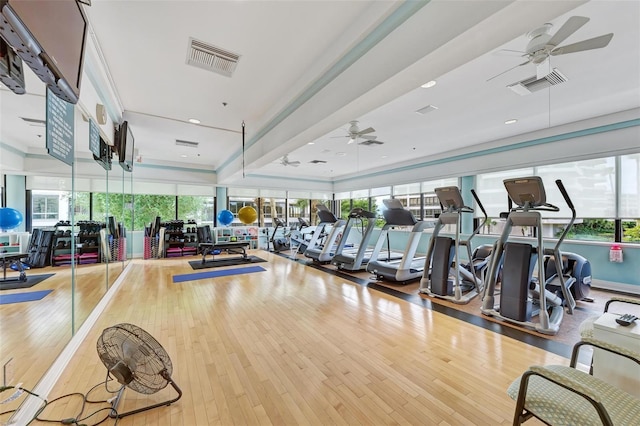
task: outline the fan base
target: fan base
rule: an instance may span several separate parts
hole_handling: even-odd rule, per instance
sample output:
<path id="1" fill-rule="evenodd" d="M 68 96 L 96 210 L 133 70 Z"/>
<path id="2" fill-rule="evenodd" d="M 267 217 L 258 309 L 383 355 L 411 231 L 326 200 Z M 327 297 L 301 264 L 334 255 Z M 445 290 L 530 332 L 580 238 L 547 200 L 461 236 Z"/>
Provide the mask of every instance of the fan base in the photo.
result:
<path id="1" fill-rule="evenodd" d="M 169 400 L 143 407 L 133 410 L 127 412 L 121 413 L 117 411 L 117 407 L 121 399 L 126 388 L 123 386 L 119 391 L 116 397 L 111 402 L 112 409 L 108 417 L 115 418 L 123 418 L 123 417 L 149 410 L 163 406 L 168 406 L 177 401 L 181 398 L 182 392 L 180 388 L 172 381 L 170 377 L 166 377 L 169 385 L 171 385 L 178 395 L 174 398 Z"/>

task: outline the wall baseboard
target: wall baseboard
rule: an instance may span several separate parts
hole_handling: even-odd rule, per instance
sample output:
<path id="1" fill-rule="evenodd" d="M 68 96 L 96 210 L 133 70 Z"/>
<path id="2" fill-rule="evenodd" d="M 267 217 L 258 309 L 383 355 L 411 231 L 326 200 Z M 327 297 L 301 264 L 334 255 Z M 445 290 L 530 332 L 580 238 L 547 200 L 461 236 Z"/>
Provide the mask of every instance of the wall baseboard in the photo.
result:
<path id="1" fill-rule="evenodd" d="M 640 286 L 637 285 L 614 282 L 597 279 L 593 279 L 591 286 L 594 288 L 619 292 L 636 295 L 640 296 Z"/>

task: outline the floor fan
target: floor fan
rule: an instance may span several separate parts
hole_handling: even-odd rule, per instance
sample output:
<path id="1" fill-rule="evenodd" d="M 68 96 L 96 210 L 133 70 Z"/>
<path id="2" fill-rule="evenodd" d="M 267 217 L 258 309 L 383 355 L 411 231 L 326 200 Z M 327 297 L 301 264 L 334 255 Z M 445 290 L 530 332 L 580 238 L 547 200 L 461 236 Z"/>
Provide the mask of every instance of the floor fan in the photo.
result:
<path id="1" fill-rule="evenodd" d="M 182 391 L 171 378 L 172 370 L 172 363 L 165 349 L 146 331 L 132 324 L 122 323 L 105 329 L 97 342 L 97 353 L 110 374 L 122 385 L 117 395 L 111 402 L 113 410 L 111 417 L 119 418 L 162 406 L 167 406 L 179 400 L 182 395 Z M 142 394 L 154 394 L 170 384 L 178 394 L 176 398 L 123 413 L 117 412 L 117 407 L 126 387 Z"/>

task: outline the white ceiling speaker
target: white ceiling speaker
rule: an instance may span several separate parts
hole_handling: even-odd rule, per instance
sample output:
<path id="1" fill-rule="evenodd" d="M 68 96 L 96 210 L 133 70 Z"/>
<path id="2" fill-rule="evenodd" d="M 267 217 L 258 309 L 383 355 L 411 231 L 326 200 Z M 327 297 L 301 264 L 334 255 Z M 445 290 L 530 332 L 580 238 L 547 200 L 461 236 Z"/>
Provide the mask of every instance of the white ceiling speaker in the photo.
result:
<path id="1" fill-rule="evenodd" d="M 104 105 L 98 103 L 97 105 L 96 103 L 96 118 L 97 122 L 101 125 L 105 125 L 107 122 L 107 118 L 106 109 Z"/>

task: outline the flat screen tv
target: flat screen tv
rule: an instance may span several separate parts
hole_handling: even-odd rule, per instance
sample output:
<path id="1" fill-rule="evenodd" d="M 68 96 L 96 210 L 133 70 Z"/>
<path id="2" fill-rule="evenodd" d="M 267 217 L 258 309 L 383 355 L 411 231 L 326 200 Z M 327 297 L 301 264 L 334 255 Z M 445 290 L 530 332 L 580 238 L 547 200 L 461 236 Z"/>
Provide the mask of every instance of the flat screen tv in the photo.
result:
<path id="1" fill-rule="evenodd" d="M 130 127 L 127 121 L 124 121 L 120 126 L 118 133 L 118 140 L 117 147 L 120 165 L 125 171 L 132 172 L 134 159 L 134 137 Z"/>
<path id="2" fill-rule="evenodd" d="M 99 146 L 100 156 L 93 155 L 94 160 L 103 167 L 107 171 L 111 170 L 111 153 L 112 153 L 110 145 L 108 145 L 104 139 L 100 136 Z"/>
<path id="3" fill-rule="evenodd" d="M 0 34 L 42 81 L 59 97 L 73 104 L 77 103 L 79 97 L 87 32 L 87 19 L 82 6 L 75 0 L 0 0 Z"/>

